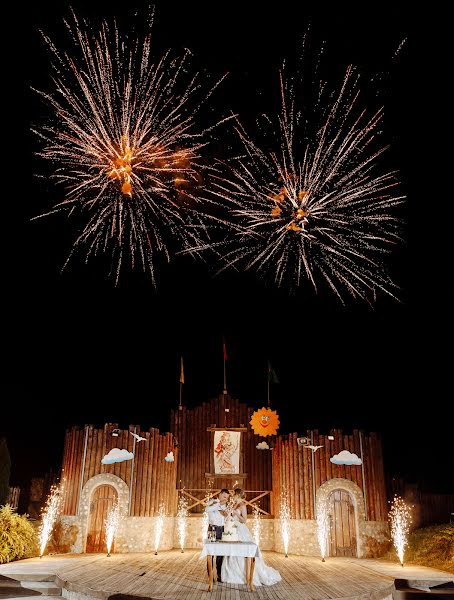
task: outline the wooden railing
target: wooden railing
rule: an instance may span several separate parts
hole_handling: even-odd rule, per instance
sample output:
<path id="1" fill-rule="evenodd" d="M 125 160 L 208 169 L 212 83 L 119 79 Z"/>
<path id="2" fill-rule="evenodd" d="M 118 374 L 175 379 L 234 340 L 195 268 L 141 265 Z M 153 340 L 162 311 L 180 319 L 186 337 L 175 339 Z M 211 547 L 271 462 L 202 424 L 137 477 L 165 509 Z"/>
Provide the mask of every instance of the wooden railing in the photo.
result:
<path id="1" fill-rule="evenodd" d="M 184 488 L 177 491 L 188 499 L 188 512 L 199 512 L 197 509 L 203 510 L 207 501 L 211 498 L 218 495 L 221 489 L 186 489 Z M 259 501 L 272 494 L 271 490 L 262 491 L 244 490 L 245 496 L 243 499 L 247 505 L 248 505 L 253 509 L 256 507 L 261 514 L 267 517 L 272 517 L 271 513 L 260 507 Z M 248 499 L 248 495 L 252 494 L 256 494 L 256 496 Z M 272 504 L 270 500 L 270 507 Z"/>

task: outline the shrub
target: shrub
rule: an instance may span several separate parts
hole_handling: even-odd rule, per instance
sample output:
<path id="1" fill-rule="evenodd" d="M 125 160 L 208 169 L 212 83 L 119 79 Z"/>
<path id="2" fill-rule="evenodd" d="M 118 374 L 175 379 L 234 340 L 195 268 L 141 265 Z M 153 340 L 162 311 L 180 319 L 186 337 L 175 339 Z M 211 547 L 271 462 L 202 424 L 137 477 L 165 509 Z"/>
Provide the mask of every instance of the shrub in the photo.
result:
<path id="1" fill-rule="evenodd" d="M 406 554 L 409 561 L 431 567 L 454 571 L 454 524 L 446 524 L 419 529 L 412 532 L 409 537 L 409 545 Z"/>
<path id="2" fill-rule="evenodd" d="M 38 539 L 36 531 L 32 524 L 27 519 L 27 515 L 19 515 L 12 509 L 10 505 L 6 504 L 5 506 L 0 507 L 0 564 L 9 562 L 15 560 L 39 555 L 38 543 Z"/>

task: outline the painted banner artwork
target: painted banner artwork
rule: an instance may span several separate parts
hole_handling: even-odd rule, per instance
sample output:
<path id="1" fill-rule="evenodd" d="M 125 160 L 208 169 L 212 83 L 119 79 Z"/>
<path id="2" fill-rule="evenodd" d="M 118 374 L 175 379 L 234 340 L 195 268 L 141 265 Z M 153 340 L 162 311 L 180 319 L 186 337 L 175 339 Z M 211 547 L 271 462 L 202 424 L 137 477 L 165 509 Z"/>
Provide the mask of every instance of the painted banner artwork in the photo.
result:
<path id="1" fill-rule="evenodd" d="M 240 439 L 241 432 L 223 431 L 214 431 L 214 465 L 216 474 L 239 474 Z"/>

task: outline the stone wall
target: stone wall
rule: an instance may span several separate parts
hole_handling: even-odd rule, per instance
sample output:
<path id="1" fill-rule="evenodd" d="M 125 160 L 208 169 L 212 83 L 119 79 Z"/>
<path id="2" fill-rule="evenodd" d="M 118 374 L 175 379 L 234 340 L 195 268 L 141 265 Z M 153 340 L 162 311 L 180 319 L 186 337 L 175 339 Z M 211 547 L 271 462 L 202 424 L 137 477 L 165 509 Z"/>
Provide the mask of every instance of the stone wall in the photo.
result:
<path id="1" fill-rule="evenodd" d="M 157 517 L 128 517 L 129 497 L 128 488 L 120 478 L 110 474 L 95 475 L 88 481 L 82 492 L 79 516 L 62 516 L 59 528 L 60 541 L 53 546 L 51 551 L 84 553 L 88 522 L 90 497 L 98 485 L 110 484 L 114 486 L 118 494 L 122 516 L 121 523 L 115 541 L 115 552 L 154 552 Z M 318 489 L 316 499 L 317 508 L 326 501 L 332 490 L 345 489 L 352 495 L 355 511 L 356 528 L 358 533 L 358 557 L 374 558 L 383 555 L 389 547 L 389 530 L 387 522 L 377 522 L 365 521 L 364 499 L 359 487 L 351 481 L 337 478 L 328 481 Z M 316 520 L 290 519 L 290 536 L 288 552 L 292 554 L 314 556 L 320 556 L 316 535 Z M 280 519 L 260 519 L 261 526 L 260 549 L 285 553 Z M 206 522 L 201 515 L 190 515 L 187 520 L 185 548 L 201 548 L 206 529 Z M 158 551 L 163 551 L 180 547 L 178 532 L 177 517 L 170 516 L 165 518 Z M 248 520 L 248 526 L 252 533 L 254 521 L 251 516 Z"/>

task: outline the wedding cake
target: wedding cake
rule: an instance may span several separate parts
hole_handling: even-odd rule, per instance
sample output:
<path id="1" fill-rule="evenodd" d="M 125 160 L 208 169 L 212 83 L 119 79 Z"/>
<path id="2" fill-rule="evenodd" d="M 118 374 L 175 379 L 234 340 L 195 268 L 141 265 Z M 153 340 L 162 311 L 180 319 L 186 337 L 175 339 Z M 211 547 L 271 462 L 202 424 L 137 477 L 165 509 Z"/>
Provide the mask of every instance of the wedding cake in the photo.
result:
<path id="1" fill-rule="evenodd" d="M 222 541 L 234 542 L 238 541 L 237 525 L 232 518 L 228 517 L 225 521 L 224 530 L 222 534 Z"/>

